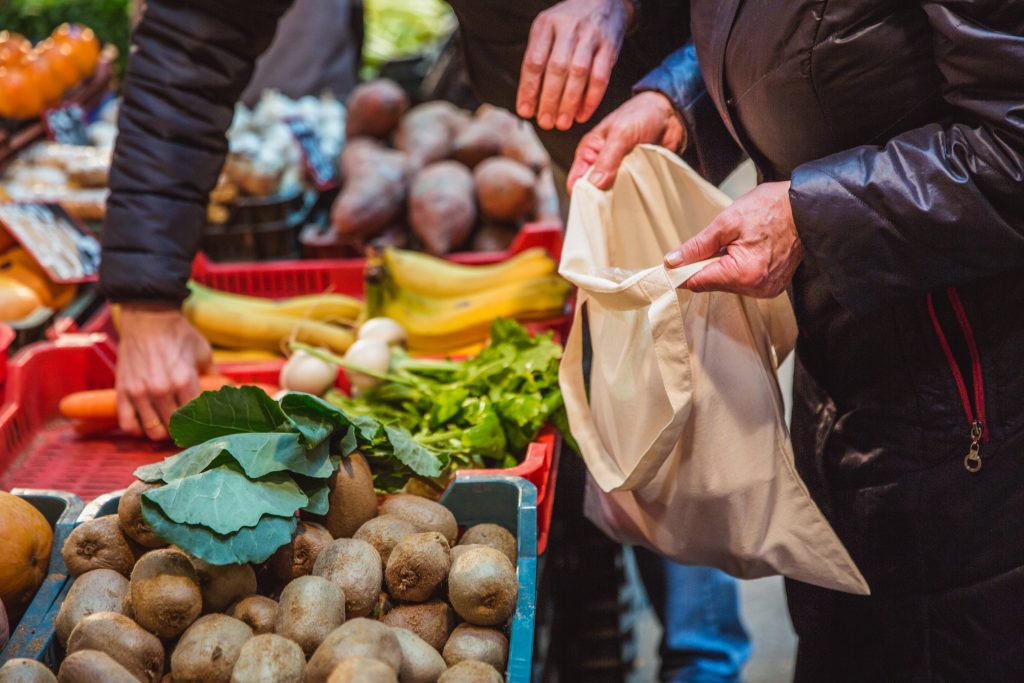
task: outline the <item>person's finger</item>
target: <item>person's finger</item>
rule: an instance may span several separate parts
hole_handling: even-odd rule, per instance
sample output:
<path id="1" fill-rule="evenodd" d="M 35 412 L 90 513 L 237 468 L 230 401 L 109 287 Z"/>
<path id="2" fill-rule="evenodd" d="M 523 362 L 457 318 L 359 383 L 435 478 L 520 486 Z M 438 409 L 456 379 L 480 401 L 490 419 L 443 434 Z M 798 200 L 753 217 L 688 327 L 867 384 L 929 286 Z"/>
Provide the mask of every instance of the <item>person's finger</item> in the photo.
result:
<path id="1" fill-rule="evenodd" d="M 577 112 L 576 117 L 576 122 L 583 123 L 590 119 L 600 104 L 609 84 L 612 70 L 617 57 L 617 52 L 612 44 L 605 41 L 600 46 L 593 59 L 584 99 Z"/>
<path id="2" fill-rule="evenodd" d="M 143 433 L 128 389 L 118 384 L 117 391 L 117 407 L 118 425 L 120 429 L 126 433 L 137 437 Z"/>
<path id="3" fill-rule="evenodd" d="M 567 178 L 567 187 L 570 194 L 577 181 L 583 176 L 596 160 L 605 141 L 605 131 L 608 127 L 600 125 L 588 133 L 581 139 L 574 156 L 574 160 L 570 168 Z"/>
<path id="4" fill-rule="evenodd" d="M 721 291 L 747 295 L 753 293 L 757 284 L 751 276 L 749 269 L 744 268 L 741 262 L 731 254 L 725 254 L 717 261 L 706 266 L 687 280 L 683 286 L 693 292 Z"/>
<path id="5" fill-rule="evenodd" d="M 559 105 L 568 76 L 571 62 L 576 43 L 576 37 L 574 33 L 563 31 L 556 34 L 544 74 L 537 114 L 537 123 L 541 129 L 549 130 L 554 127 Z"/>
<path id="6" fill-rule="evenodd" d="M 140 425 L 143 433 L 152 440 L 163 440 L 168 436 L 162 419 L 153 405 L 148 391 L 144 387 L 140 392 L 137 388 L 129 394 Z"/>
<path id="7" fill-rule="evenodd" d="M 588 35 L 581 38 L 576 46 L 570 63 L 568 75 L 558 108 L 556 127 L 560 130 L 568 130 L 572 125 L 581 106 L 584 92 L 588 86 L 595 52 L 598 47 L 595 36 Z"/>
<path id="8" fill-rule="evenodd" d="M 199 375 L 197 371 L 186 366 L 181 366 L 174 369 L 171 376 L 171 383 L 176 404 L 175 408 L 184 405 L 198 396 L 201 392 L 201 388 L 199 380 Z"/>
<path id="9" fill-rule="evenodd" d="M 738 237 L 739 224 L 728 209 L 721 214 L 709 225 L 687 241 L 665 256 L 665 265 L 672 268 L 714 257 Z"/>
<path id="10" fill-rule="evenodd" d="M 593 164 L 593 168 L 588 179 L 601 190 L 610 187 L 624 158 L 629 151 L 635 147 L 635 143 L 613 130 L 609 130 L 604 144 L 597 158 Z"/>
<path id="11" fill-rule="evenodd" d="M 536 112 L 541 83 L 548 60 L 554 38 L 554 30 L 552 24 L 543 17 L 539 17 L 532 24 L 528 43 L 521 68 L 520 82 L 518 88 L 516 110 L 518 115 L 526 120 L 533 117 Z"/>
<path id="12" fill-rule="evenodd" d="M 212 348 L 210 344 L 207 340 L 196 334 L 195 336 L 197 348 L 195 354 L 195 367 L 198 374 L 207 374 L 211 372 L 213 368 L 213 361 Z M 198 394 L 198 379 L 196 376 L 196 390 Z"/>

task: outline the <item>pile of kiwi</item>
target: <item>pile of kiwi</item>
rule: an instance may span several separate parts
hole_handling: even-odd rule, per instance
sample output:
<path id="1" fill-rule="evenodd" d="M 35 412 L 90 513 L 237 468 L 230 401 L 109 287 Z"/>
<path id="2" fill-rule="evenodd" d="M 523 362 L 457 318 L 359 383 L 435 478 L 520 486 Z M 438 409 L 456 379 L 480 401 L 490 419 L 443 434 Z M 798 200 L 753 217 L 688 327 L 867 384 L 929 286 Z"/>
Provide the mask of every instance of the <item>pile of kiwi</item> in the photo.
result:
<path id="1" fill-rule="evenodd" d="M 480 524 L 461 534 L 452 512 L 432 500 L 409 494 L 391 495 L 378 502 L 365 460 L 357 454 L 350 457 L 331 480 L 330 511 L 324 518 L 300 520 L 292 540 L 261 565 L 212 566 L 159 539 L 141 518 L 139 496 L 152 486 L 137 481 L 122 495 L 117 513 L 78 525 L 67 540 L 62 552 L 74 581 L 56 619 L 56 637 L 67 652 L 56 676 L 38 663 L 15 659 L 0 669 L 0 682 L 142 683 L 501 683 L 510 648 L 506 633 L 517 601 L 516 538 L 500 525 Z"/>

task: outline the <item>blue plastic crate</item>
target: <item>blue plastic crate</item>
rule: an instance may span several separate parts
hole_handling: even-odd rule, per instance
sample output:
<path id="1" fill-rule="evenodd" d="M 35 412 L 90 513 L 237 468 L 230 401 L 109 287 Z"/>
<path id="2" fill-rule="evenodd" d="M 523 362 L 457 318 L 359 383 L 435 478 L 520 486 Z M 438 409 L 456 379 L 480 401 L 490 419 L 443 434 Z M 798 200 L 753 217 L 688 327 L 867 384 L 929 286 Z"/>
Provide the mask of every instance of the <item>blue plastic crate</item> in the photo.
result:
<path id="1" fill-rule="evenodd" d="M 533 484 L 519 477 L 495 474 L 458 476 L 447 490 L 440 502 L 450 509 L 462 528 L 482 523 L 496 523 L 516 534 L 518 546 L 517 568 L 519 589 L 516 608 L 510 630 L 509 660 L 506 675 L 507 683 L 529 683 L 531 675 L 536 606 L 537 566 L 537 550 L 536 489 Z M 53 602 L 38 631 L 46 637 L 40 638 L 40 647 L 31 656 L 56 671 L 64 655 L 56 639 L 54 625 L 60 606 L 73 581 L 67 581 L 57 600 Z M 116 513 L 121 492 L 115 492 L 98 498 L 87 506 L 78 518 L 78 522 Z"/>
<path id="2" fill-rule="evenodd" d="M 11 636 L 7 644 L 0 653 L 0 664 L 12 658 L 38 658 L 50 637 L 52 622 L 49 615 L 69 582 L 66 568 L 61 552 L 66 538 L 71 533 L 83 508 L 83 503 L 79 497 L 67 492 L 43 489 L 13 489 L 11 493 L 24 499 L 41 512 L 54 529 L 47 576 L 17 625 L 13 624 Z"/>

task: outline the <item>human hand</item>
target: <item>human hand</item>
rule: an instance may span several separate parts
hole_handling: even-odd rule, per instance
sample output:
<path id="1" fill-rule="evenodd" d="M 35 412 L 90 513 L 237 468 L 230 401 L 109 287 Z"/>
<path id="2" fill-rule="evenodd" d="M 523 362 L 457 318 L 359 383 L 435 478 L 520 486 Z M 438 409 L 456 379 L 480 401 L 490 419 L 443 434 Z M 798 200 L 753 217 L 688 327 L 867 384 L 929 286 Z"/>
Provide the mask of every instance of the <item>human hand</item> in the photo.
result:
<path id="1" fill-rule="evenodd" d="M 178 309 L 165 306 L 126 304 L 120 308 L 120 338 L 116 376 L 118 419 L 121 430 L 136 435 L 144 434 L 154 440 L 166 439 L 168 435 L 166 427 L 173 411 L 200 394 L 199 372 L 208 370 L 212 360 L 211 346 L 195 329 Z"/>
<path id="2" fill-rule="evenodd" d="M 627 0 L 564 0 L 541 12 L 533 22 L 522 66 L 515 111 L 525 120 L 536 116 L 539 128 L 568 130 L 575 121 L 582 123 L 592 116 L 604 95 L 625 34 L 633 16 L 633 4 Z"/>
<path id="3" fill-rule="evenodd" d="M 574 161 L 568 174 L 567 186 L 570 192 L 578 180 L 593 166 L 588 180 L 600 189 L 607 189 L 611 185 L 624 157 L 638 145 L 646 143 L 659 145 L 673 151 L 678 151 L 685 143 L 686 131 L 681 118 L 667 97 L 661 93 L 649 91 L 640 93 L 628 100 L 606 117 L 592 130 L 582 138 L 576 150 Z"/>
<path id="4" fill-rule="evenodd" d="M 721 213 L 710 225 L 665 257 L 666 266 L 673 268 L 721 255 L 719 260 L 706 266 L 684 283 L 683 287 L 695 292 L 726 291 L 757 298 L 772 298 L 785 291 L 804 255 L 804 249 L 796 230 L 789 198 L 790 182 L 763 183 L 738 199 Z"/>

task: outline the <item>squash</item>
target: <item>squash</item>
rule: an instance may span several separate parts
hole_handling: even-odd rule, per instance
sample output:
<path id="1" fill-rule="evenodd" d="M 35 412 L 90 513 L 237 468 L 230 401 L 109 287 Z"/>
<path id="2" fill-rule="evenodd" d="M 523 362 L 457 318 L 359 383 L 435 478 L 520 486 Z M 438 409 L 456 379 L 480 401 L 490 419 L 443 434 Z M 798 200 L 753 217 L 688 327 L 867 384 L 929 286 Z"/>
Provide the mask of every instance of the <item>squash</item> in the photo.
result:
<path id="1" fill-rule="evenodd" d="M 58 284 L 53 282 L 47 273 L 31 254 L 19 246 L 15 246 L 0 254 L 0 272 L 24 284 L 33 290 L 43 305 L 56 310 L 63 308 L 70 304 L 77 294 L 77 284 Z"/>
<path id="2" fill-rule="evenodd" d="M 10 635 L 9 622 L 7 617 L 6 610 L 2 602 L 0 602 L 0 651 L 5 647 Z"/>
<path id="3" fill-rule="evenodd" d="M 26 501 L 9 493 L 0 491 L 0 598 L 10 618 L 16 622 L 46 577 L 53 538 L 53 531 L 47 519 L 36 508 Z"/>

